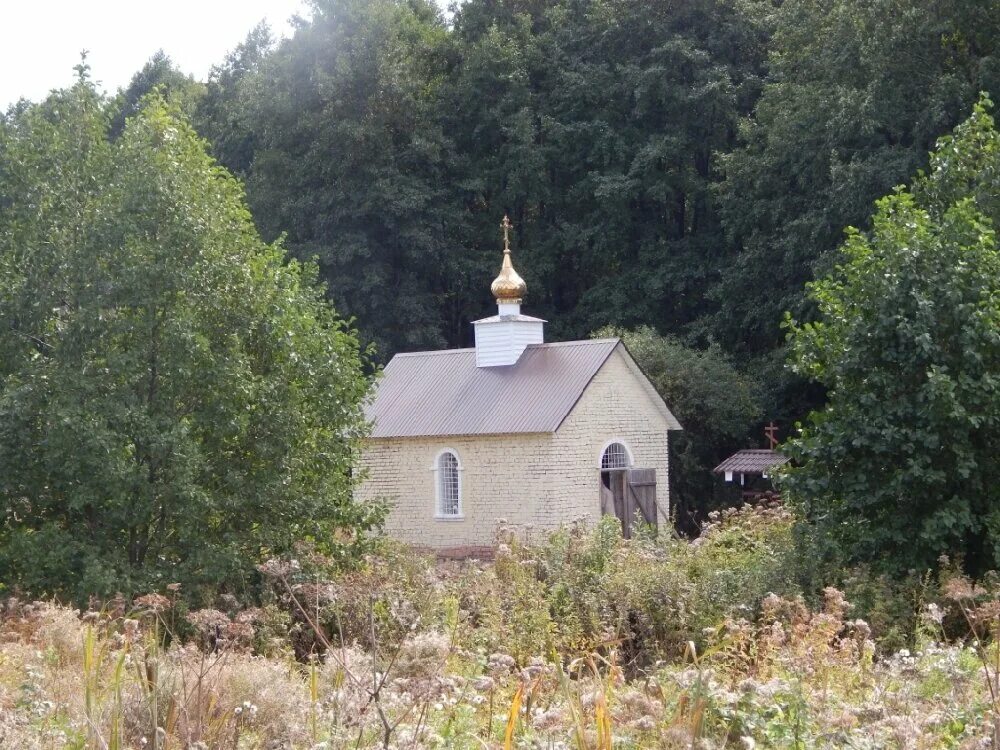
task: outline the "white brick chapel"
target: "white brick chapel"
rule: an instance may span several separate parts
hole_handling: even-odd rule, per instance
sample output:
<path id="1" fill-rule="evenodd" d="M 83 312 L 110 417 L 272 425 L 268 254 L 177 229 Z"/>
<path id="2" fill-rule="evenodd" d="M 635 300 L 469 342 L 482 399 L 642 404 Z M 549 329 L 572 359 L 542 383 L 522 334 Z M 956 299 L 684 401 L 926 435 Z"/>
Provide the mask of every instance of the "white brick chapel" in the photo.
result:
<path id="1" fill-rule="evenodd" d="M 474 322 L 475 348 L 398 354 L 386 366 L 367 414 L 374 425 L 361 460 L 365 477 L 356 494 L 361 503 L 382 498 L 391 504 L 386 529 L 394 537 L 450 555 L 476 554 L 491 547 L 500 521 L 529 533 L 545 532 L 575 522 L 595 523 L 604 513 L 620 517 L 626 536 L 636 522 L 669 525 L 668 451 L 669 431 L 682 428 L 618 338 L 544 343 L 544 321 L 520 313 L 527 286 L 512 266 L 509 238 L 510 222 L 504 217 L 504 264 L 491 289 L 499 307 L 497 315 Z"/>

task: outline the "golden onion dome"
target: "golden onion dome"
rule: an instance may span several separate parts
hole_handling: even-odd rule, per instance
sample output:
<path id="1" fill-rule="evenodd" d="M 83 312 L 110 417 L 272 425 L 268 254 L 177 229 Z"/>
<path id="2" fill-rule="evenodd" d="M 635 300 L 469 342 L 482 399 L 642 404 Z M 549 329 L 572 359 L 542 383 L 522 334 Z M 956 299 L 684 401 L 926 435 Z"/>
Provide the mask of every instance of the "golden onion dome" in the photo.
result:
<path id="1" fill-rule="evenodd" d="M 513 227 L 506 214 L 501 224 L 504 234 L 504 257 L 500 273 L 491 286 L 491 290 L 498 303 L 519 304 L 526 292 L 526 283 L 512 266 L 509 238 L 509 230 Z"/>

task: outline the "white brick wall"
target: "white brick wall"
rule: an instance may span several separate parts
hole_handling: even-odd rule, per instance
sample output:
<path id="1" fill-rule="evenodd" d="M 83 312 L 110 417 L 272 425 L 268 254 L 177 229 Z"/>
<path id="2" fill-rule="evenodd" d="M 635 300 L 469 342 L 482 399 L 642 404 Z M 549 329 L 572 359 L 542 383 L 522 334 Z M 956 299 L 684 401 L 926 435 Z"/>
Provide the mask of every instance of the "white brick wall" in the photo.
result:
<path id="1" fill-rule="evenodd" d="M 500 519 L 529 530 L 547 531 L 582 518 L 590 523 L 600 517 L 599 464 L 602 449 L 611 440 L 623 441 L 633 457 L 635 468 L 654 468 L 657 474 L 657 498 L 663 512 L 668 514 L 668 423 L 628 363 L 623 347 L 619 346 L 604 364 L 556 434 L 379 439 L 370 441 L 361 462 L 369 475 L 357 493 L 360 500 L 383 497 L 394 503 L 387 522 L 387 531 L 402 540 L 439 549 L 490 545 Z M 437 520 L 434 459 L 445 448 L 454 449 L 461 460 L 462 520 Z"/>
<path id="2" fill-rule="evenodd" d="M 552 500 L 548 507 L 539 510 L 538 525 L 555 526 L 580 517 L 592 523 L 600 517 L 599 466 L 603 449 L 611 440 L 624 443 L 633 459 L 632 468 L 656 469 L 658 503 L 664 516 L 659 523 L 664 525 L 669 514 L 668 472 L 668 424 L 627 362 L 624 348 L 620 344 L 592 381 L 581 399 L 554 436 L 550 476 L 552 483 Z"/>

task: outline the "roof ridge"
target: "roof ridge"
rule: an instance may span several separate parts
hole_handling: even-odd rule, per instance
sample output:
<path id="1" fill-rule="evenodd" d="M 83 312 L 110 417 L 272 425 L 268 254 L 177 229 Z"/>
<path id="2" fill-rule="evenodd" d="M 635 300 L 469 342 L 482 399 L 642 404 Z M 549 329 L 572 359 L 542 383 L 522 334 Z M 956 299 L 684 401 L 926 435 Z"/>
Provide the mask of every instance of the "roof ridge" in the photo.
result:
<path id="1" fill-rule="evenodd" d="M 400 357 L 427 356 L 475 352 L 475 348 L 461 348 L 459 349 L 451 349 L 431 350 L 412 352 L 400 352 L 395 354 L 393 358 Z"/>
<path id="2" fill-rule="evenodd" d="M 555 342 L 545 342 L 538 344 L 530 344 L 526 348 L 550 348 L 585 345 L 594 345 L 616 343 L 621 340 L 616 337 L 593 339 L 584 339 Z M 428 356 L 466 353 L 475 352 L 475 347 L 470 348 L 448 349 L 419 351 L 413 352 L 401 352 L 394 355 L 394 358 L 400 357 Z"/>
<path id="3" fill-rule="evenodd" d="M 603 344 L 616 343 L 620 341 L 616 336 L 611 338 L 593 339 L 583 339 L 555 342 L 547 342 L 539 344 L 534 344 L 528 345 L 528 348 L 549 347 L 556 347 Z"/>

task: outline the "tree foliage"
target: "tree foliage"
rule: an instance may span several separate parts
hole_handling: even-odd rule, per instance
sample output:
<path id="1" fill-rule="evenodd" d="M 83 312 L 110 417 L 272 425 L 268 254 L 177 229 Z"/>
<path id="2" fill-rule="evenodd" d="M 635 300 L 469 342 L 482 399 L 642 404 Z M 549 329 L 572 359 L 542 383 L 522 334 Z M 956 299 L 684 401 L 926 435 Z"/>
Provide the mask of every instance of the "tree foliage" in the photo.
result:
<path id="1" fill-rule="evenodd" d="M 1000 567 L 1000 465 L 995 461 L 1000 444 L 1000 252 L 995 231 L 1000 215 L 1000 138 L 984 99 L 952 136 L 940 139 L 928 172 L 907 189 L 880 200 L 870 234 L 849 230 L 841 264 L 809 288 L 809 297 L 820 312 L 816 323 L 789 324 L 794 367 L 799 373 L 823 383 L 830 390 L 827 408 L 816 412 L 788 448 L 798 464 L 786 477 L 783 485 L 817 525 L 838 542 L 849 559 L 871 561 L 893 570 L 933 567 L 940 554 L 961 555 L 973 572 Z"/>
<path id="2" fill-rule="evenodd" d="M 5 120 L 0 129 L 0 577 L 7 585 L 76 597 L 155 588 L 179 579 L 192 596 L 201 585 L 232 590 L 249 584 L 255 561 L 306 537 L 346 554 L 377 518 L 373 510 L 352 504 L 351 458 L 365 429 L 361 408 L 368 386 L 357 339 L 325 301 L 313 267 L 287 262 L 282 247 L 261 242 L 245 205 L 241 186 L 211 159 L 183 115 L 157 95 L 146 98 L 115 141 L 109 140 L 109 111 L 81 70 L 80 82 Z"/>
<path id="3" fill-rule="evenodd" d="M 973 0 L 789 0 L 768 11 L 764 25 L 771 30 L 767 78 L 752 117 L 740 124 L 740 147 L 721 157 L 725 178 L 719 186 L 721 214 L 736 251 L 711 293 L 719 304 L 709 328 L 724 347 L 743 357 L 756 358 L 776 392 L 775 412 L 795 414 L 806 403 L 819 403 L 820 393 L 806 394 L 782 375 L 782 315 L 787 309 L 800 317 L 813 313 L 803 285 L 833 264 L 844 226 L 868 227 L 874 201 L 927 166 L 927 154 L 937 139 L 967 117 L 980 91 L 1000 92 L 1000 5 Z"/>
<path id="4" fill-rule="evenodd" d="M 159 49 L 139 71 L 134 74 L 128 86 L 120 91 L 111 105 L 112 114 L 109 129 L 109 136 L 114 139 L 120 136 L 125 127 L 126 119 L 138 113 L 146 96 L 155 90 L 164 98 L 190 117 L 194 115 L 198 108 L 198 104 L 205 92 L 205 86 L 190 76 L 184 74 L 176 68 L 171 60 L 163 51 Z"/>
<path id="5" fill-rule="evenodd" d="M 846 224 L 868 229 L 873 202 L 925 166 L 933 140 L 966 117 L 979 91 L 1000 90 L 1000 3 L 964 0 L 463 0 L 448 21 L 432 0 L 312 0 L 310 17 L 297 21 L 292 37 L 276 42 L 264 25 L 256 29 L 200 84 L 177 72 L 164 55 L 154 56 L 104 114 L 104 139 L 115 141 L 152 89 L 192 117 L 219 161 L 244 181 L 258 231 L 308 265 L 314 258 L 328 293 L 384 362 L 397 351 L 470 345 L 471 321 L 492 311 L 487 287 L 499 260 L 498 221 L 506 212 L 514 220 L 516 264 L 528 281 L 527 311 L 548 319 L 552 339 L 578 338 L 607 325 L 630 329 L 646 326 L 762 383 L 759 406 L 767 418 L 789 423 L 825 400 L 825 378 L 810 383 L 787 369 L 780 319 L 786 309 L 805 322 L 817 313 L 817 301 L 804 292 L 804 283 L 831 270 Z M 673 475 L 677 483 L 708 493 L 705 468 L 715 447 Z M 27 126 L 29 103 L 9 113 L 6 138 Z M 71 215 L 77 199 L 47 206 L 42 216 Z M 45 270 L 23 271 L 27 286 L 50 283 Z M 84 141 L 66 160 L 98 158 Z M 11 185 L 25 178 L 0 165 Z M 0 210 L 17 210 L 9 197 L 0 197 Z M 42 169 L 47 158 L 43 149 L 32 157 Z M 98 190 L 81 179 L 79 191 Z"/>
<path id="6" fill-rule="evenodd" d="M 445 112 L 474 190 L 466 202 L 479 209 L 470 214 L 471 243 L 490 237 L 495 214 L 509 212 L 518 230 L 519 267 L 526 272 L 534 310 L 550 321 L 553 334 L 561 338 L 577 337 L 609 323 L 630 327 L 643 324 L 679 333 L 704 313 L 706 293 L 718 276 L 719 261 L 726 248 L 712 192 L 717 152 L 733 147 L 738 117 L 749 112 L 759 80 L 764 53 L 762 32 L 744 6 L 715 0 L 649 3 L 636 1 L 489 2 L 469 1 L 455 18 L 455 43 L 462 56 L 451 77 Z"/>
<path id="7" fill-rule="evenodd" d="M 449 238 L 450 144 L 438 120 L 436 92 L 444 65 L 446 30 L 433 1 L 321 0 L 314 2 L 312 22 L 298 27 L 294 37 L 264 56 L 267 40 L 259 30 L 210 79 L 204 123 L 211 137 L 220 143 L 219 155 L 235 169 L 244 169 L 251 206 L 265 237 L 285 236 L 289 249 L 302 259 L 317 258 L 333 298 L 360 321 L 363 334 L 384 353 L 403 348 L 438 348 L 446 342 L 438 297 L 448 296 L 449 273 L 462 246 Z"/>
<path id="8" fill-rule="evenodd" d="M 319 0 L 313 18 L 245 75 L 235 60 L 215 72 L 204 104 L 206 131 L 224 161 L 245 176 L 253 210 L 266 237 L 286 232 L 289 246 L 300 257 L 318 256 L 333 295 L 386 357 L 401 349 L 467 345 L 472 321 L 490 308 L 487 286 L 499 259 L 496 225 L 506 212 L 516 224 L 518 264 L 528 278 L 532 311 L 549 319 L 556 338 L 580 337 L 609 322 L 630 325 L 645 323 L 678 331 L 700 315 L 726 244 L 712 194 L 716 152 L 733 146 L 738 118 L 750 111 L 764 54 L 762 30 L 741 7 L 722 0 L 659 3 L 564 0 L 470 0 L 459 7 L 451 29 L 427 0 Z M 230 155 L 233 138 L 252 145 L 252 154 Z"/>
<path id="9" fill-rule="evenodd" d="M 497 264 L 496 222 L 507 212 L 516 225 L 519 267 L 530 285 L 529 304 L 557 338 L 578 338 L 603 325 L 650 326 L 699 346 L 715 341 L 758 371 L 770 392 L 766 410 L 781 419 L 823 399 L 821 389 L 806 389 L 783 372 L 781 313 L 810 314 L 802 286 L 831 262 L 843 225 L 865 226 L 874 201 L 923 167 L 934 140 L 966 116 L 978 92 L 1000 86 L 1000 8 L 973 0 L 787 0 L 702 0 L 652 3 L 628 0 L 465 0 L 448 26 L 429 0 L 315 0 L 313 17 L 277 46 L 259 29 L 214 72 L 199 111 L 199 123 L 224 163 L 246 179 L 251 204 L 265 238 L 286 234 L 289 249 L 301 258 L 318 257 L 331 293 L 385 360 L 398 350 L 470 344 L 470 322 L 490 309 L 485 287 Z"/>

